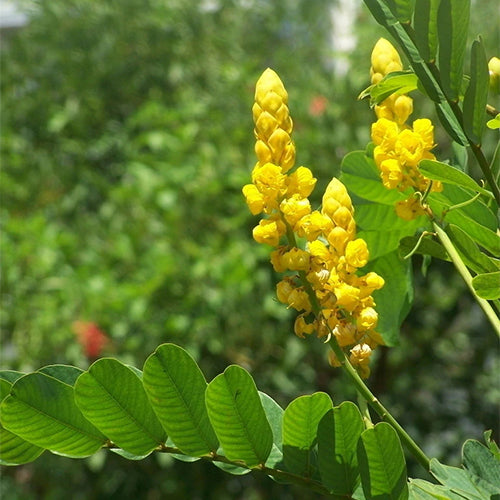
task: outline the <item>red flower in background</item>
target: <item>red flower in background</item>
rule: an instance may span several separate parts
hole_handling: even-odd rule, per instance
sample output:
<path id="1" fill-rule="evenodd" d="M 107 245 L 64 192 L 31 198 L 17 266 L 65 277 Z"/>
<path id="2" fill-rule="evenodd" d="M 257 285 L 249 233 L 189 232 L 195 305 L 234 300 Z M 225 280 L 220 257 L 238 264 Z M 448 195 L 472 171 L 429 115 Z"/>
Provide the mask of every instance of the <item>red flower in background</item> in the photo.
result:
<path id="1" fill-rule="evenodd" d="M 325 96 L 321 95 L 317 95 L 312 98 L 309 104 L 309 114 L 316 117 L 324 114 L 326 110 L 328 104 L 328 100 Z"/>
<path id="2" fill-rule="evenodd" d="M 105 333 L 93 322 L 79 321 L 75 321 L 72 326 L 74 332 L 77 336 L 78 341 L 82 347 L 86 356 L 91 359 L 95 359 L 99 357 L 105 346 L 109 344 L 109 339 Z"/>

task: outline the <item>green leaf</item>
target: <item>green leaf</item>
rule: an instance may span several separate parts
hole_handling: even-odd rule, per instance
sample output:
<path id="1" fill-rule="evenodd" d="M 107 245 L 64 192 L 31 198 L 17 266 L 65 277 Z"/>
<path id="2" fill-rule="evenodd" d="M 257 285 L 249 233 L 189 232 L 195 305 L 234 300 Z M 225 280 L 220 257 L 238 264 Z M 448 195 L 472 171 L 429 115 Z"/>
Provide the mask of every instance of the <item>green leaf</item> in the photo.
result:
<path id="1" fill-rule="evenodd" d="M 31 462 L 40 456 L 44 449 L 30 443 L 13 433 L 0 426 L 0 465 L 19 465 Z M 11 391 L 12 383 L 25 374 L 8 370 L 0 372 L 0 401 L 6 398 Z"/>
<path id="2" fill-rule="evenodd" d="M 441 181 L 441 182 L 455 185 L 483 194 L 493 199 L 493 194 L 489 191 L 481 187 L 468 175 L 460 170 L 449 165 L 441 162 L 430 160 L 422 160 L 419 164 L 419 169 L 422 174 L 429 179 Z"/>
<path id="3" fill-rule="evenodd" d="M 415 37 L 415 42 L 421 55 L 426 62 L 435 61 L 437 50 L 437 13 L 439 4 L 439 0 L 419 0 L 418 8 L 415 9 L 414 14 L 414 22 L 413 22 Z"/>
<path id="4" fill-rule="evenodd" d="M 266 462 L 266 467 L 275 468 L 282 462 L 283 458 L 282 448 L 283 418 L 284 410 L 268 395 L 259 391 L 259 394 L 267 419 L 271 426 L 273 438 L 273 444 L 271 452 Z"/>
<path id="5" fill-rule="evenodd" d="M 489 129 L 494 130 L 500 129 L 500 113 L 493 118 L 489 120 L 488 120 L 486 124 Z M 498 170 L 494 170 L 497 175 L 496 179 L 498 180 Z"/>
<path id="6" fill-rule="evenodd" d="M 22 372 L 11 370 L 0 370 L 0 380 L 4 380 L 8 382 L 12 385 L 16 380 L 27 374 Z"/>
<path id="7" fill-rule="evenodd" d="M 55 453 L 71 457 L 84 457 L 93 454 L 105 443 L 106 439 L 89 421 L 85 419 L 76 405 L 72 387 L 50 376 L 37 372 L 22 377 L 16 381 L 12 388 L 11 393 L 2 403 L 0 407 L 2 424 L 7 430 L 36 445 L 50 450 Z"/>
<path id="8" fill-rule="evenodd" d="M 363 269 L 363 274 L 372 270 L 384 278 L 385 284 L 382 289 L 374 291 L 372 295 L 377 305 L 377 310 L 379 314 L 379 318 L 377 330 L 382 336 L 387 346 L 393 346 L 398 343 L 400 327 L 403 321 L 409 312 L 413 299 L 413 291 L 411 261 L 410 259 L 405 260 L 400 257 L 398 250 L 394 251 L 368 263 Z"/>
<path id="9" fill-rule="evenodd" d="M 428 255 L 432 257 L 447 261 L 451 261 L 444 247 L 438 242 L 428 237 L 421 238 L 416 236 L 412 236 L 410 237 L 405 237 L 400 241 L 399 252 L 400 257 L 404 258 L 412 252 L 417 254 Z"/>
<path id="10" fill-rule="evenodd" d="M 134 455 L 142 456 L 147 454 L 160 445 L 164 443 L 166 436 L 149 402 L 140 379 L 134 371 L 116 359 L 108 358 L 103 358 L 92 364 L 88 370 L 79 377 L 75 386 L 75 400 L 83 415 L 120 448 Z"/>
<path id="11" fill-rule="evenodd" d="M 318 425 L 325 414 L 333 406 L 330 398 L 326 393 L 318 392 L 312 395 L 301 396 L 292 401 L 285 410 L 283 417 L 283 452 L 285 465 L 290 472 L 306 477 L 312 477 L 314 472 L 315 463 L 315 454 L 314 449 L 317 439 Z"/>
<path id="12" fill-rule="evenodd" d="M 74 386 L 78 377 L 85 371 L 74 366 L 66 365 L 56 364 L 46 366 L 38 370 L 38 372 L 43 373 L 59 380 L 60 381 L 72 386 Z"/>
<path id="13" fill-rule="evenodd" d="M 476 273 L 480 274 L 483 273 L 495 272 L 500 270 L 500 261 L 489 256 L 482 252 L 472 238 L 464 231 L 454 224 L 450 224 L 444 229 L 450 238 L 465 264 Z"/>
<path id="14" fill-rule="evenodd" d="M 442 193 L 432 193 L 428 196 L 427 200 L 434 214 L 438 217 L 444 215 L 446 222 L 454 224 L 459 227 L 469 235 L 472 239 L 491 253 L 496 256 L 500 256 L 500 239 L 496 233 L 497 225 L 497 220 L 495 214 L 479 199 L 474 199 L 470 192 L 466 191 L 461 187 L 450 184 L 445 184 Z M 461 208 L 454 208 L 450 210 L 450 207 L 457 207 Z"/>
<path id="15" fill-rule="evenodd" d="M 492 174 L 493 177 L 497 183 L 500 181 L 500 142 L 499 140 L 495 149 L 494 155 L 491 162 L 490 167 Z M 500 128 L 500 114 L 497 115 L 498 121 L 498 127 L 496 128 Z"/>
<path id="16" fill-rule="evenodd" d="M 471 58 L 470 83 L 465 93 L 463 105 L 464 128 L 469 137 L 476 145 L 480 144 L 486 120 L 486 108 L 489 84 L 489 76 L 488 65 L 484 48 L 481 39 L 474 40 L 471 49 Z"/>
<path id="17" fill-rule="evenodd" d="M 437 485 L 421 479 L 410 479 L 409 486 L 410 500 L 463 500 L 463 497 L 452 492 L 447 488 L 441 485 Z"/>
<path id="18" fill-rule="evenodd" d="M 318 428 L 318 465 L 323 484 L 333 493 L 339 495 L 351 496 L 359 482 L 359 472 L 356 453 L 358 440 L 364 429 L 364 424 L 360 413 L 356 405 L 346 400 L 340 405 L 329 410 L 320 421 Z"/>
<path id="19" fill-rule="evenodd" d="M 441 75 L 441 81 L 446 94 L 450 100 L 457 101 L 460 94 L 460 90 L 462 82 L 463 66 L 468 30 L 470 10 L 470 0 L 441 0 L 438 9 L 438 28 L 439 50 L 439 67 Z"/>
<path id="20" fill-rule="evenodd" d="M 404 500 L 408 499 L 408 490 L 406 470 L 406 465 L 402 448 L 396 431 L 388 424 L 384 422 L 380 422 L 373 427 L 364 431 L 358 443 L 357 453 L 363 490 L 367 500 L 376 499 Z"/>
<path id="21" fill-rule="evenodd" d="M 433 458 L 430 463 L 430 472 L 437 480 L 452 491 L 464 497 L 469 500 L 484 500 L 484 498 L 490 498 L 490 494 L 474 481 L 472 477 L 466 470 L 441 464 L 437 459 Z"/>
<path id="22" fill-rule="evenodd" d="M 194 456 L 202 456 L 216 451 L 218 447 L 218 440 L 210 423 L 205 403 L 205 394 L 207 383 L 200 369 L 194 360 L 184 349 L 172 344 L 162 344 L 145 362 L 143 376 L 143 383 L 152 405 L 162 425 L 177 447 L 185 453 Z"/>
<path id="23" fill-rule="evenodd" d="M 253 380 L 249 373 L 239 366 L 232 365 L 210 382 L 206 392 L 206 402 L 209 418 L 223 448 L 226 457 L 233 461 L 241 461 L 249 467 L 253 467 L 265 463 L 271 451 L 273 443 L 273 437 L 272 430 L 268 422 L 258 393 Z"/>
<path id="24" fill-rule="evenodd" d="M 394 2 L 396 9 L 396 16 L 400 22 L 405 23 L 409 23 L 411 20 L 414 8 L 415 0 L 390 0 Z"/>
<path id="25" fill-rule="evenodd" d="M 500 494 L 500 460 L 496 459 L 493 453 L 485 446 L 477 440 L 467 440 L 464 444 L 462 452 L 463 456 L 463 463 L 469 473 L 474 476 L 480 483 L 482 488 L 487 489 L 491 495 Z"/>
<path id="26" fill-rule="evenodd" d="M 500 298 L 500 270 L 495 272 L 487 273 L 476 275 L 472 280 L 472 284 L 478 296 L 484 299 L 489 300 L 494 300 Z"/>
<path id="27" fill-rule="evenodd" d="M 399 71 L 387 74 L 380 82 L 370 88 L 370 97 L 371 95 L 370 104 L 373 106 L 380 103 L 394 93 L 401 94 L 407 94 L 417 89 L 418 78 L 413 72 L 405 71 Z"/>

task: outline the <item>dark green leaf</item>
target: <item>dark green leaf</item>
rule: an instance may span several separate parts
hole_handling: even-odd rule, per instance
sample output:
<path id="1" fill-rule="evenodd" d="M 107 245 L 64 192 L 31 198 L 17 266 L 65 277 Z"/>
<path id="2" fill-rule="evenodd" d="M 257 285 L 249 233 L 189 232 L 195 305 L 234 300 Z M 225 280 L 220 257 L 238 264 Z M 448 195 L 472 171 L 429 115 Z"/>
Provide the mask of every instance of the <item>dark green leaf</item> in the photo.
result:
<path id="1" fill-rule="evenodd" d="M 172 344 L 165 344 L 157 348 L 144 364 L 143 383 L 152 405 L 168 435 L 184 453 L 195 456 L 202 456 L 218 449 L 218 440 L 210 423 L 205 403 L 205 394 L 207 383 L 200 369 L 194 360 L 184 349 Z"/>
<path id="2" fill-rule="evenodd" d="M 11 370 L 1 370 L 0 373 L 0 379 L 8 382 L 12 384 L 18 379 L 25 375 L 25 373 L 17 371 Z"/>
<path id="3" fill-rule="evenodd" d="M 315 464 L 314 465 L 315 457 L 314 447 L 317 440 L 318 424 L 328 410 L 332 408 L 332 401 L 326 393 L 318 392 L 312 395 L 302 396 L 292 401 L 285 410 L 283 418 L 283 452 L 285 465 L 289 471 L 302 476 L 309 477 L 313 476 Z"/>
<path id="4" fill-rule="evenodd" d="M 72 387 L 52 377 L 39 372 L 26 375 L 18 379 L 12 388 L 11 393 L 1 404 L 1 418 L 3 426 L 8 430 L 36 445 L 50 450 L 56 453 L 72 457 L 82 457 L 91 455 L 95 452 L 105 443 L 106 439 L 92 424 L 85 419 L 76 405 Z"/>
<path id="5" fill-rule="evenodd" d="M 479 145 L 480 143 L 486 121 L 486 108 L 489 84 L 489 76 L 488 65 L 484 48 L 481 39 L 473 41 L 471 52 L 471 60 L 470 83 L 465 93 L 463 105 L 464 128 L 469 137 L 475 144 Z"/>
<path id="6" fill-rule="evenodd" d="M 470 0 L 441 0 L 438 9 L 438 28 L 439 50 L 439 67 L 441 75 L 441 81 L 446 94 L 451 101 L 458 101 L 462 82 L 463 66 L 468 30 L 470 10 Z"/>
<path id="7" fill-rule="evenodd" d="M 426 62 L 435 61 L 437 50 L 437 12 L 439 4 L 439 0 L 419 0 L 418 7 L 414 11 L 414 22 L 415 42 L 421 55 Z"/>
<path id="8" fill-rule="evenodd" d="M 449 224 L 445 230 L 466 265 L 476 273 L 485 273 L 494 272 L 500 270 L 500 261 L 491 257 L 480 251 L 477 245 L 469 235 L 457 226 L 453 224 Z"/>
<path id="9" fill-rule="evenodd" d="M 363 432 L 358 443 L 357 453 L 363 490 L 367 500 L 375 499 L 380 500 L 406 500 L 408 496 L 408 489 L 406 471 L 406 465 L 402 448 L 396 431 L 387 423 L 382 422 Z"/>
<path id="10" fill-rule="evenodd" d="M 478 296 L 484 299 L 489 300 L 494 300 L 500 298 L 500 271 L 490 273 L 480 274 L 476 276 L 472 279 L 472 284 Z"/>
<path id="11" fill-rule="evenodd" d="M 387 346 L 392 346 L 398 343 L 400 327 L 403 321 L 410 309 L 413 299 L 412 271 L 410 259 L 405 260 L 400 257 L 397 250 L 394 251 L 368 263 L 368 265 L 363 268 L 363 272 L 374 271 L 385 279 L 385 286 L 381 290 L 377 290 L 372 294 L 377 305 L 377 311 L 379 314 L 379 319 L 377 330 L 382 336 Z"/>
<path id="12" fill-rule="evenodd" d="M 57 364 L 58 365 L 49 365 L 42 368 L 37 371 L 39 372 L 51 376 L 69 385 L 74 386 L 77 378 L 85 371 L 81 369 L 73 366 Z"/>
<path id="13" fill-rule="evenodd" d="M 88 370 L 79 377 L 75 386 L 75 399 L 78 406 L 86 418 L 90 421 L 113 442 L 128 453 L 139 456 L 146 455 L 155 448 L 164 443 L 166 436 L 149 402 L 140 379 L 134 371 L 116 359 L 104 358 L 95 362 Z"/>
<path id="14" fill-rule="evenodd" d="M 415 1 L 416 0 L 393 0 L 395 4 L 396 10 L 396 16 L 400 22 L 405 23 L 409 23 L 412 17 Z"/>
<path id="15" fill-rule="evenodd" d="M 493 199 L 493 194 L 489 191 L 481 187 L 468 175 L 460 170 L 449 165 L 441 162 L 430 160 L 422 160 L 419 164 L 419 169 L 421 173 L 429 179 L 436 180 L 455 185 L 483 194 Z"/>
<path id="16" fill-rule="evenodd" d="M 468 472 L 477 478 L 483 488 L 488 490 L 491 495 L 500 494 L 500 462 L 489 449 L 477 440 L 467 440 L 464 444 L 462 452 L 463 456 L 463 463 Z"/>
<path id="17" fill-rule="evenodd" d="M 209 418 L 223 448 L 225 454 L 230 460 L 244 462 L 249 468 L 265 463 L 271 451 L 273 443 L 273 435 L 252 377 L 241 367 L 232 365 L 210 382 L 206 392 L 206 402 Z"/>
<path id="18" fill-rule="evenodd" d="M 356 453 L 358 440 L 364 428 L 363 420 L 357 406 L 347 401 L 325 413 L 318 426 L 318 466 L 323 483 L 333 494 L 351 496 L 359 482 L 359 473 Z"/>

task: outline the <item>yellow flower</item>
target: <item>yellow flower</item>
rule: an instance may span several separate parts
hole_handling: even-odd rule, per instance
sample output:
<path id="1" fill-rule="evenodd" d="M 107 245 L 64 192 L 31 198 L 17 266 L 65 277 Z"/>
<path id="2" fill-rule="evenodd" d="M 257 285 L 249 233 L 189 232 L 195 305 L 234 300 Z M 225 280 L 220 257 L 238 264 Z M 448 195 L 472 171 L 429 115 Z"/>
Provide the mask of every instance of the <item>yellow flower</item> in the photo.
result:
<path id="1" fill-rule="evenodd" d="M 248 206 L 252 214 L 256 215 L 260 213 L 264 210 L 265 206 L 265 199 L 254 184 L 248 184 L 243 187 L 242 191 L 245 197 Z"/>
<path id="2" fill-rule="evenodd" d="M 490 89 L 496 94 L 500 94 L 500 59 L 497 57 L 492 57 L 488 63 L 489 76 L 490 80 L 489 79 Z"/>
<path id="3" fill-rule="evenodd" d="M 407 199 L 402 201 L 398 201 L 395 206 L 395 210 L 398 216 L 408 221 L 413 220 L 419 216 L 425 213 L 422 207 L 418 198 L 414 196 Z"/>
<path id="4" fill-rule="evenodd" d="M 299 237 L 303 237 L 312 242 L 316 240 L 322 234 L 327 234 L 334 227 L 331 219 L 322 214 L 318 211 L 314 211 L 310 214 L 305 216 L 297 222 L 295 229 Z"/>
<path id="5" fill-rule="evenodd" d="M 315 329 L 314 323 L 306 323 L 303 313 L 296 318 L 294 325 L 294 331 L 297 336 L 301 338 L 305 338 L 304 333 L 308 335 L 313 333 Z"/>
<path id="6" fill-rule="evenodd" d="M 255 101 L 252 110 L 255 126 L 255 132 L 256 142 L 255 151 L 260 164 L 271 162 L 282 167 L 283 174 L 293 167 L 295 160 L 295 148 L 290 137 L 293 126 L 288 107 L 288 95 L 278 75 L 268 67 L 263 73 L 256 84 Z"/>
<path id="7" fill-rule="evenodd" d="M 345 308 L 348 312 L 353 312 L 359 304 L 360 298 L 360 293 L 359 289 L 344 282 L 342 282 L 334 288 L 334 292 L 337 299 L 337 306 Z"/>
<path id="8" fill-rule="evenodd" d="M 292 292 L 295 288 L 292 283 L 291 279 L 285 278 L 276 284 L 277 296 L 278 300 L 283 303 L 288 304 L 289 297 Z"/>
<path id="9" fill-rule="evenodd" d="M 359 238 L 358 239 L 350 241 L 347 243 L 345 251 L 345 258 L 348 265 L 354 268 L 359 268 L 364 267 L 367 263 L 369 258 L 369 254 L 366 242 L 363 239 Z"/>
<path id="10" fill-rule="evenodd" d="M 269 219 L 264 219 L 258 222 L 260 224 L 253 229 L 253 236 L 256 242 L 260 243 L 264 243 L 272 246 L 276 246 L 279 244 L 279 240 L 282 234 L 284 234 L 283 224 L 282 222 L 280 226 L 280 221 Z"/>
<path id="11" fill-rule="evenodd" d="M 377 73 L 384 76 L 391 72 L 402 70 L 402 65 L 400 57 L 397 51 L 389 41 L 383 38 L 380 38 L 375 45 L 372 51 L 371 58 L 371 66 L 372 84 L 373 82 L 373 78 Z M 375 77 L 376 80 L 379 77 Z"/>
<path id="12" fill-rule="evenodd" d="M 272 163 L 267 163 L 261 166 L 257 164 L 252 173 L 252 182 L 263 196 L 268 206 L 273 208 L 277 207 L 278 200 L 285 190 L 285 176 L 280 167 Z"/>
<path id="13" fill-rule="evenodd" d="M 393 107 L 394 114 L 396 118 L 397 123 L 400 125 L 404 124 L 413 111 L 413 100 L 409 96 L 405 95 L 401 95 L 396 97 Z"/>
<path id="14" fill-rule="evenodd" d="M 349 323 L 346 324 L 340 323 L 333 329 L 333 334 L 341 348 L 356 343 L 356 330 L 355 326 Z"/>
<path id="15" fill-rule="evenodd" d="M 287 252 L 283 255 L 282 260 L 287 269 L 300 271 L 301 270 L 305 271 L 309 270 L 310 260 L 310 254 L 306 251 L 300 249 L 296 247 L 293 247 Z"/>
<path id="16" fill-rule="evenodd" d="M 359 312 L 356 320 L 356 324 L 359 331 L 363 331 L 372 330 L 376 328 L 378 320 L 378 315 L 376 311 L 371 307 L 366 307 Z"/>
<path id="17" fill-rule="evenodd" d="M 384 118 L 380 118 L 372 124 L 371 133 L 371 138 L 375 145 L 382 145 L 384 151 L 389 151 L 393 149 L 399 132 L 398 126 L 394 121 Z"/>
<path id="18" fill-rule="evenodd" d="M 432 123 L 429 119 L 423 118 L 425 119 L 418 119 L 413 122 L 413 131 L 420 136 L 422 143 L 422 148 L 429 150 L 435 146 L 434 141 L 434 128 Z"/>
<path id="19" fill-rule="evenodd" d="M 280 209 L 284 216 L 288 224 L 293 228 L 299 220 L 311 213 L 311 207 L 308 198 L 301 198 L 299 194 L 294 194 L 291 198 L 285 199 L 281 202 Z"/>
<path id="20" fill-rule="evenodd" d="M 397 188 L 403 179 L 403 174 L 400 163 L 397 159 L 387 159 L 382 161 L 379 168 L 380 168 L 382 182 L 387 189 L 393 189 Z"/>
<path id="21" fill-rule="evenodd" d="M 372 350 L 368 344 L 365 343 L 354 346 L 350 351 L 351 355 L 350 355 L 349 359 L 352 365 L 356 367 L 359 371 L 362 378 L 366 378 L 370 375 L 370 370 L 368 365 L 372 352 Z"/>
<path id="22" fill-rule="evenodd" d="M 306 167 L 300 166 L 293 173 L 288 176 L 287 181 L 287 196 L 291 196 L 297 194 L 303 198 L 307 198 L 312 192 L 316 184 L 317 179 L 313 177 L 311 170 Z"/>
<path id="23" fill-rule="evenodd" d="M 302 311 L 311 312 L 311 306 L 308 295 L 302 288 L 295 288 L 290 294 L 288 298 L 288 306 L 292 307 L 298 311 Z"/>

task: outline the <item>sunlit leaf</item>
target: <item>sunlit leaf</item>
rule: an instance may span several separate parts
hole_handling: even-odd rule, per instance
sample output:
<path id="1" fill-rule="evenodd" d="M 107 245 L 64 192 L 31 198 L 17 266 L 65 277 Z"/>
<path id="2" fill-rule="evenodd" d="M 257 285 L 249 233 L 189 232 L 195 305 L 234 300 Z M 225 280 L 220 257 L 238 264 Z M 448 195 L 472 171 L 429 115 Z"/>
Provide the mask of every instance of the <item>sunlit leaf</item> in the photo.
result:
<path id="1" fill-rule="evenodd" d="M 364 428 L 363 420 L 357 406 L 347 401 L 325 413 L 318 426 L 318 466 L 323 483 L 333 494 L 351 496 L 359 481 L 359 473 L 357 459 L 357 442 Z"/>
<path id="2" fill-rule="evenodd" d="M 128 453 L 139 456 L 146 455 L 165 441 L 166 436 L 149 402 L 140 379 L 132 369 L 126 366 L 116 359 L 105 358 L 97 361 L 84 373 L 78 378 L 75 388 L 75 399 L 78 406 L 86 418 L 90 421 L 113 442 Z"/>
<path id="3" fill-rule="evenodd" d="M 489 300 L 494 300 L 500 298 L 500 270 L 495 272 L 487 273 L 476 275 L 472 280 L 472 284 L 478 296 L 484 299 Z"/>
<path id="4" fill-rule="evenodd" d="M 383 498 L 398 500 L 406 500 L 408 496 L 408 489 L 404 454 L 396 431 L 388 423 L 380 422 L 373 427 L 364 431 L 358 443 L 358 460 L 363 490 L 367 500 Z"/>
<path id="5" fill-rule="evenodd" d="M 289 471 L 303 476 L 310 477 L 314 474 L 316 460 L 314 447 L 316 443 L 319 423 L 327 411 L 332 408 L 332 401 L 326 393 L 318 392 L 312 395 L 302 396 L 292 401 L 285 410 L 283 418 L 283 452 L 285 465 Z"/>
<path id="6" fill-rule="evenodd" d="M 2 425 L 11 432 L 36 445 L 50 450 L 56 453 L 72 457 L 84 457 L 93 454 L 105 443 L 106 439 L 82 414 L 76 405 L 72 387 L 50 376 L 40 373 L 32 373 L 18 379 L 13 386 L 10 394 L 0 405 Z"/>
<path id="7" fill-rule="evenodd" d="M 239 366 L 232 365 L 210 382 L 206 392 L 206 402 L 209 418 L 218 437 L 225 454 L 230 460 L 244 462 L 249 468 L 265 463 L 271 451 L 273 443 L 273 435 L 254 382 L 249 373 Z"/>
<path id="8" fill-rule="evenodd" d="M 172 344 L 163 344 L 148 358 L 144 366 L 143 383 L 153 407 L 167 433 L 179 449 L 189 455 L 200 456 L 216 451 L 218 447 L 218 440 L 210 423 L 205 403 L 205 394 L 207 383 L 200 369 L 192 357 L 182 348 Z"/>

